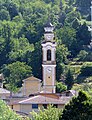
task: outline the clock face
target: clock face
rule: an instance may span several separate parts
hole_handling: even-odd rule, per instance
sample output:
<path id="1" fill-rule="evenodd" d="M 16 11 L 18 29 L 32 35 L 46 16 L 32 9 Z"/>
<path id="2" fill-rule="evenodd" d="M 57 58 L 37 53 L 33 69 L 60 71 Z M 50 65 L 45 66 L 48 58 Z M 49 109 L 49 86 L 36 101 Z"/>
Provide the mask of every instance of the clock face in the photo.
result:
<path id="1" fill-rule="evenodd" d="M 51 67 L 47 67 L 47 69 L 46 69 L 48 73 L 51 73 L 52 69 Z"/>
<path id="2" fill-rule="evenodd" d="M 48 40 L 51 40 L 52 37 L 49 35 L 47 37 Z"/>

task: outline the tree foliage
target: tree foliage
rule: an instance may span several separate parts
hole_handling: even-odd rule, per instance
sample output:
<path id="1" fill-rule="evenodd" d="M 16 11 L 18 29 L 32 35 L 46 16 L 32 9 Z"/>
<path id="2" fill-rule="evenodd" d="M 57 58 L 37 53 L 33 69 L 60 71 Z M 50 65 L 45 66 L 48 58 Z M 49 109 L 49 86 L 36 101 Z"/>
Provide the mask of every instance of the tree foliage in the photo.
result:
<path id="1" fill-rule="evenodd" d="M 0 120 L 23 120 L 23 119 L 10 109 L 9 106 L 7 106 L 1 99 L 0 101 Z"/>
<path id="2" fill-rule="evenodd" d="M 82 65 L 80 72 L 82 73 L 79 75 L 84 76 L 92 76 L 92 64 L 88 63 L 84 63 L 83 66 Z"/>
<path id="3" fill-rule="evenodd" d="M 67 89 L 70 90 L 71 89 L 74 82 L 73 74 L 71 70 L 69 69 L 66 75 L 65 85 L 66 84 L 67 85 Z"/>
<path id="4" fill-rule="evenodd" d="M 14 92 L 16 91 L 19 86 L 20 88 L 22 84 L 22 80 L 26 78 L 27 77 L 32 75 L 32 71 L 31 67 L 22 62 L 17 62 L 19 61 L 12 63 L 13 64 L 5 65 L 2 69 L 2 71 L 5 77 L 5 83 L 8 89 L 9 89 Z"/>
<path id="5" fill-rule="evenodd" d="M 87 54 L 79 51 L 83 50 L 86 51 L 84 47 L 85 46 L 87 46 L 90 42 L 90 33 L 88 30 L 88 25 L 86 21 L 86 20 L 90 20 L 90 4 L 91 0 L 85 1 L 87 0 L 79 0 L 81 1 L 75 0 L 25 0 L 0 0 L 0 69 L 4 67 L 4 66 L 8 66 L 18 61 L 19 62 L 24 62 L 33 69 L 32 70 L 33 75 L 39 78 L 43 78 L 41 77 L 42 71 L 41 64 L 42 59 L 41 42 L 43 39 L 44 29 L 44 25 L 48 19 L 49 16 L 50 18 L 52 23 L 55 27 L 55 38 L 57 42 L 56 59 L 57 65 L 56 72 L 56 79 L 59 80 L 64 72 L 65 66 L 67 64 L 69 64 L 69 60 L 72 59 L 77 56 L 77 57 L 81 57 L 82 53 L 86 55 Z M 91 54 L 91 52 L 87 51 L 88 55 L 86 59 L 92 61 Z M 83 22 L 85 21 L 86 23 Z M 80 56 L 77 55 L 79 54 Z"/>
<path id="6" fill-rule="evenodd" d="M 84 92 L 80 91 L 78 96 L 77 97 L 72 99 L 69 104 L 66 105 L 64 109 L 62 114 L 62 118 L 59 120 L 71 120 L 69 119 L 74 120 L 90 120 L 92 117 L 92 103 L 90 101 L 90 97 Z"/>
<path id="7" fill-rule="evenodd" d="M 67 86 L 62 83 L 63 82 L 57 82 L 56 85 L 56 92 L 59 93 L 60 93 L 67 90 Z"/>
<path id="8" fill-rule="evenodd" d="M 49 105 L 47 109 L 41 110 L 39 110 L 39 113 L 35 112 L 33 112 L 31 113 L 32 117 L 32 119 L 30 120 L 58 120 L 62 117 L 60 116 L 62 112 L 60 112 L 62 111 L 58 109 L 50 105 Z"/>

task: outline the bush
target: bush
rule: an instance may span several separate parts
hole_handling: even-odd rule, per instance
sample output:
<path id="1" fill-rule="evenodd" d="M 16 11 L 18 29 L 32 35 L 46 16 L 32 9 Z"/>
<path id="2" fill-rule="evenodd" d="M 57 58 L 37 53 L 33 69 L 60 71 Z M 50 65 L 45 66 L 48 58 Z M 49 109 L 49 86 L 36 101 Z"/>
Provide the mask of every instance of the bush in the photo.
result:
<path id="1" fill-rule="evenodd" d="M 4 103 L 1 99 L 0 102 L 0 120 L 23 120 L 22 117 L 21 117 L 18 115 L 13 111 L 9 108 L 10 107 L 6 105 L 5 102 Z"/>
<path id="2" fill-rule="evenodd" d="M 84 76 L 92 76 L 92 63 L 85 63 L 81 68 L 80 72 L 82 73 L 79 75 Z"/>
<path id="3" fill-rule="evenodd" d="M 60 93 L 67 90 L 67 86 L 60 82 L 57 82 L 56 87 L 56 92 L 59 93 Z"/>
<path id="4" fill-rule="evenodd" d="M 32 119 L 30 120 L 57 120 L 61 119 L 62 112 L 63 111 L 59 109 L 54 107 L 51 105 L 49 105 L 47 109 L 40 110 L 40 108 L 38 113 L 33 111 L 32 113 L 31 111 Z"/>
<path id="5" fill-rule="evenodd" d="M 77 97 L 73 98 L 72 99 L 69 104 L 66 105 L 64 109 L 62 114 L 62 118 L 58 120 L 92 120 L 92 103 L 90 101 L 90 96 L 86 93 L 82 91 L 80 91 Z"/>
<path id="6" fill-rule="evenodd" d="M 81 50 L 77 56 L 79 59 L 79 61 L 83 61 L 87 60 L 88 51 L 87 53 L 85 50 Z"/>

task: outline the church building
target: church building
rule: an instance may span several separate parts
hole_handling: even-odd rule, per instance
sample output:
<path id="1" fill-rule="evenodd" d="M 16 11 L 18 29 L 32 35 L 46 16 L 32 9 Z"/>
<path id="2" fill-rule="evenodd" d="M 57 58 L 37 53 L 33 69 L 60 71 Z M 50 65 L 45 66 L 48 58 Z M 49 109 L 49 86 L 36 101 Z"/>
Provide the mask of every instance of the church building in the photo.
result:
<path id="1" fill-rule="evenodd" d="M 48 21 L 45 26 L 44 28 L 45 32 L 44 35 L 44 39 L 41 44 L 42 48 L 43 59 L 42 60 L 42 69 L 43 81 L 43 85 L 41 82 L 37 77 L 37 79 L 34 77 L 30 77 L 24 80 L 24 85 L 23 83 L 22 91 L 20 91 L 24 94 L 21 94 L 27 96 L 27 98 L 23 98 L 25 99 L 18 101 L 20 100 L 10 103 L 10 107 L 11 105 L 13 110 L 28 114 L 33 110 L 36 111 L 38 111 L 38 108 L 43 108 L 41 107 L 47 108 L 48 105 L 51 104 L 56 107 L 59 108 L 63 108 L 66 103 L 70 101 L 71 98 L 75 95 L 74 91 L 71 91 L 65 92 L 62 94 L 57 94 L 55 90 L 56 88 L 56 43 L 54 39 L 55 38 L 53 30 L 54 30 L 54 26 Z M 30 95 L 31 93 L 32 95 L 32 96 Z M 69 94 L 66 94 L 67 93 Z"/>

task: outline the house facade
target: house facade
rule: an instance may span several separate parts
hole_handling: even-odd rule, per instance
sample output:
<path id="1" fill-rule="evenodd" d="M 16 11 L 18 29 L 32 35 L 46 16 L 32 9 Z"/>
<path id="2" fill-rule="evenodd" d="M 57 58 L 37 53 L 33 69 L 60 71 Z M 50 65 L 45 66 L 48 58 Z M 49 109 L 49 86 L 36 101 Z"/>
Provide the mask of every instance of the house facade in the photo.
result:
<path id="1" fill-rule="evenodd" d="M 45 109 L 50 105 L 52 105 L 56 107 L 57 108 L 63 109 L 61 108 L 63 108 L 65 104 L 69 102 L 71 98 L 70 96 L 66 97 L 68 96 L 61 96 L 58 94 L 56 94 L 52 93 L 54 94 L 50 93 L 42 93 L 37 95 L 36 95 L 27 99 L 20 101 L 19 102 L 14 104 L 13 110 L 22 112 L 30 115 L 30 112 L 34 111 L 33 110 L 37 112 L 39 111 L 39 107 L 41 109 L 45 108 Z"/>

